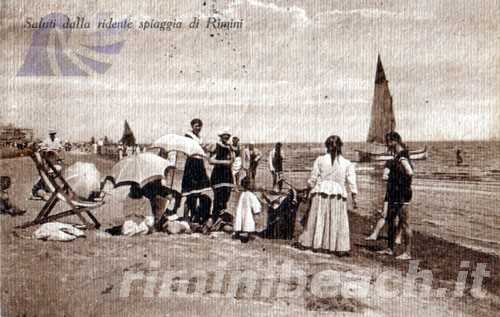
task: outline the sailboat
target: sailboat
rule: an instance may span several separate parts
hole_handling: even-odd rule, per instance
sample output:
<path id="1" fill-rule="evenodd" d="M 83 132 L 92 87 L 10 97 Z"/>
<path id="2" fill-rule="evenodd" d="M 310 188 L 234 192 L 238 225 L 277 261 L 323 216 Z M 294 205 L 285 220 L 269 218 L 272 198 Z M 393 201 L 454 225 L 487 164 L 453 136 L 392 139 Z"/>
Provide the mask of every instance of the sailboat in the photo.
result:
<path id="1" fill-rule="evenodd" d="M 136 140 L 134 134 L 131 129 L 129 124 L 128 124 L 127 120 L 125 120 L 124 127 L 124 129 L 122 137 L 120 141 L 125 145 L 128 146 L 135 146 L 136 144 Z"/>
<path id="2" fill-rule="evenodd" d="M 374 94 L 371 112 L 371 120 L 364 150 L 355 150 L 357 154 L 357 161 L 361 162 L 380 161 L 386 161 L 392 159 L 393 155 L 387 151 L 385 144 L 385 136 L 387 133 L 395 130 L 396 124 L 393 106 L 393 100 L 389 90 L 388 82 L 381 60 L 380 55 L 378 55 L 377 66 L 375 80 Z M 422 160 L 428 157 L 427 146 L 422 149 L 415 150 L 409 152 L 411 160 Z"/>

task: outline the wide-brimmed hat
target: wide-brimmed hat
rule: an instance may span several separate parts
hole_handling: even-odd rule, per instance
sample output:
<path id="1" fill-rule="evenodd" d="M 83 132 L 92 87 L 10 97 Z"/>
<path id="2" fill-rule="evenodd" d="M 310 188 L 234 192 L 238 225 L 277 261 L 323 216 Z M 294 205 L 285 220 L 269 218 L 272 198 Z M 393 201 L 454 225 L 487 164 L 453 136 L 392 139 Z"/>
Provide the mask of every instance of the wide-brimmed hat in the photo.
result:
<path id="1" fill-rule="evenodd" d="M 230 133 L 228 128 L 223 128 L 220 130 L 219 131 L 217 135 L 220 136 L 226 135 L 231 136 L 231 133 Z"/>
<path id="2" fill-rule="evenodd" d="M 51 134 L 55 134 L 58 132 L 54 129 L 49 129 L 49 135 Z"/>

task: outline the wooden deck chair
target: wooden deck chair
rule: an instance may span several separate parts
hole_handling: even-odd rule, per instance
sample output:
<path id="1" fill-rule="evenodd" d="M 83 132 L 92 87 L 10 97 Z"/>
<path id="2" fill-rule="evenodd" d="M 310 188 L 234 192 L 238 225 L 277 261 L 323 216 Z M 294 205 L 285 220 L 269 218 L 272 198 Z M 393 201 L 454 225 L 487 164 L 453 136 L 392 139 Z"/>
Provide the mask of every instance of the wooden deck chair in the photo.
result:
<path id="1" fill-rule="evenodd" d="M 23 228 L 56 220 L 65 217 L 76 215 L 80 220 L 83 226 L 89 229 L 93 228 L 98 229 L 101 225 L 90 211 L 103 205 L 105 201 L 88 201 L 80 199 L 50 160 L 43 158 L 40 152 L 33 152 L 32 157 L 41 178 L 44 183 L 49 190 L 51 195 L 37 216 L 34 220 L 17 226 L 17 228 Z M 49 215 L 58 202 L 64 202 L 70 209 L 53 215 Z M 85 218 L 83 214 L 86 214 L 92 223 Z"/>

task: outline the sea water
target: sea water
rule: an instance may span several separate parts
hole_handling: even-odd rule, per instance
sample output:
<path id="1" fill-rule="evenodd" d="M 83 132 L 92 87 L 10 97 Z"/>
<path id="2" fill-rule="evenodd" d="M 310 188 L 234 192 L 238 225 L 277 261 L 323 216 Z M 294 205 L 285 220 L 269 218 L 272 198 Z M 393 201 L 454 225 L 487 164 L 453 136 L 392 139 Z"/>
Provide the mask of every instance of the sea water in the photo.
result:
<path id="1" fill-rule="evenodd" d="M 413 180 L 413 197 L 410 221 L 414 229 L 424 233 L 440 237 L 453 242 L 479 250 L 500 255 L 500 142 L 420 142 L 408 144 L 411 149 L 418 149 L 426 145 L 429 149 L 429 159 L 420 161 L 414 161 L 416 175 Z M 381 178 L 383 163 L 356 163 L 359 192 L 358 196 L 359 214 L 370 215 L 374 210 L 382 208 L 385 185 Z M 305 187 L 314 159 L 325 151 L 322 144 L 286 144 L 284 148 L 285 160 L 284 165 L 286 178 L 297 187 Z M 356 143 L 346 143 L 343 150 L 346 158 L 354 160 L 355 156 Z M 260 165 L 257 177 L 262 177 L 268 175 L 266 158 Z M 456 151 L 459 147 L 464 161 L 462 166 L 456 166 Z M 266 155 L 270 149 L 269 145 L 261 145 L 260 148 Z M 270 187 L 270 181 L 266 178 L 264 186 Z"/>

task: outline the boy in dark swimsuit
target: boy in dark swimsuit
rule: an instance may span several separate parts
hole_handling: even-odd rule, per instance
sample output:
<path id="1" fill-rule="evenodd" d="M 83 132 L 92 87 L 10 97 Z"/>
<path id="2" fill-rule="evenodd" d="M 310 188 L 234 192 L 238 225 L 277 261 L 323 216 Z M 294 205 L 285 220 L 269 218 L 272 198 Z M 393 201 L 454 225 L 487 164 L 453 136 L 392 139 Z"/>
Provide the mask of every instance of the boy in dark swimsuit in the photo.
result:
<path id="1" fill-rule="evenodd" d="M 387 191 L 388 209 L 387 222 L 389 226 L 388 239 L 388 249 L 378 252 L 382 254 L 394 255 L 395 239 L 397 229 L 400 228 L 402 231 L 405 244 L 405 252 L 395 258 L 402 260 L 407 260 L 411 259 L 411 247 L 412 231 L 409 225 L 409 207 L 412 197 L 412 192 L 411 185 L 413 173 L 413 167 L 409 157 L 409 154 L 398 133 L 391 132 L 386 135 L 387 146 L 396 154 L 394 158 L 389 165 L 389 173 L 387 182 Z M 398 228 L 396 228 L 395 221 L 396 217 L 399 217 L 399 221 Z"/>

